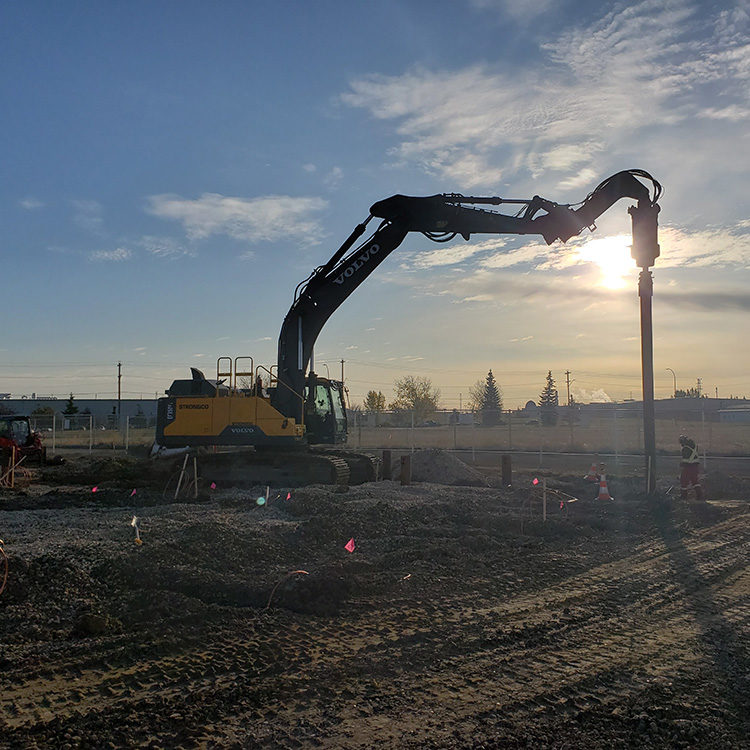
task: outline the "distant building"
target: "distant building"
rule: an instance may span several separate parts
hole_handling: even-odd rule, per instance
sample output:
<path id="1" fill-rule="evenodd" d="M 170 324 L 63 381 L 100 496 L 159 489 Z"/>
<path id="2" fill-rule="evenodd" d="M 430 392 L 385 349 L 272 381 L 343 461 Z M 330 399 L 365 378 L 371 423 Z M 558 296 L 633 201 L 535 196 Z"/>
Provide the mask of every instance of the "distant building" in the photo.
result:
<path id="1" fill-rule="evenodd" d="M 117 427 L 118 399 L 82 399 L 74 398 L 74 404 L 78 410 L 76 417 L 79 422 L 90 414 L 95 427 Z M 3 411 L 26 416 L 43 415 L 43 410 L 52 410 L 58 420 L 62 418 L 68 400 L 48 397 L 3 399 L 2 404 Z M 153 399 L 120 399 L 120 417 L 124 424 L 129 417 L 131 426 L 149 427 L 155 425 L 157 401 Z"/>

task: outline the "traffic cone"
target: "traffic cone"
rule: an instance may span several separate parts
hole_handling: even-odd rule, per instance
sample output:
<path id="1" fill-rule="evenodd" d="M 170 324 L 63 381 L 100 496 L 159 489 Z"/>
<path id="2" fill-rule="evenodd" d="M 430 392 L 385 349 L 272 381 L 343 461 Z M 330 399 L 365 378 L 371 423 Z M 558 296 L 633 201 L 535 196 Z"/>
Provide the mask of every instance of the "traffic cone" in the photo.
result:
<path id="1" fill-rule="evenodd" d="M 615 500 L 609 493 L 605 474 L 601 474 L 599 481 L 599 493 L 597 497 L 598 500 Z"/>
<path id="2" fill-rule="evenodd" d="M 592 463 L 591 467 L 589 470 L 588 474 L 584 476 L 584 479 L 591 482 L 598 481 L 599 476 L 596 467 L 596 463 Z"/>

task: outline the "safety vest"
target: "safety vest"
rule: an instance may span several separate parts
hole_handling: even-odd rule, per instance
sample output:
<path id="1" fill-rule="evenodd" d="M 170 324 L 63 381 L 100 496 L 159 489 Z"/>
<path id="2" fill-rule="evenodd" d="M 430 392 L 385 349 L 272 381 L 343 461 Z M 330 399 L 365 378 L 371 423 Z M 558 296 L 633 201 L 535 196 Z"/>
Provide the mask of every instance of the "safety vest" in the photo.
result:
<path id="1" fill-rule="evenodd" d="M 697 447 L 693 441 L 691 441 L 684 445 L 682 451 L 681 463 L 692 464 L 699 463 L 700 461 L 698 452 Z M 689 450 L 689 454 L 686 457 L 685 453 Z"/>

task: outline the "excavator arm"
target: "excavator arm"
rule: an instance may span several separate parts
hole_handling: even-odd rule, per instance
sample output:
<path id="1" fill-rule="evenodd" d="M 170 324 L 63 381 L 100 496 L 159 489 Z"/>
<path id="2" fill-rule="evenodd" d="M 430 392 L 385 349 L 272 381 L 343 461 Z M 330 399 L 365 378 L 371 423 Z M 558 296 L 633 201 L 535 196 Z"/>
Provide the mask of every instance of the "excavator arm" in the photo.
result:
<path id="1" fill-rule="evenodd" d="M 403 241 L 409 232 L 419 232 L 436 242 L 448 241 L 458 234 L 468 241 L 472 234 L 540 234 L 548 245 L 559 239 L 564 243 L 587 227 L 593 229 L 596 219 L 621 198 L 630 197 L 638 202 L 631 209 L 634 239 L 633 253 L 639 265 L 652 264 L 659 251 L 656 243 L 658 204 L 662 186 L 643 170 L 626 170 L 607 178 L 579 204 L 559 204 L 537 196 L 530 199 L 514 199 L 443 194 L 425 197 L 396 195 L 374 204 L 366 221 L 358 225 L 349 237 L 327 262 L 318 268 L 296 289 L 294 301 L 283 322 L 278 345 L 278 382 L 273 398 L 274 406 L 284 414 L 301 422 L 303 406 L 301 400 L 314 344 L 325 322 L 352 293 Z M 369 239 L 354 247 L 374 216 L 383 220 Z M 517 215 L 508 215 L 483 207 L 506 205 L 522 206 Z M 652 181 L 654 193 L 652 197 L 639 177 Z"/>

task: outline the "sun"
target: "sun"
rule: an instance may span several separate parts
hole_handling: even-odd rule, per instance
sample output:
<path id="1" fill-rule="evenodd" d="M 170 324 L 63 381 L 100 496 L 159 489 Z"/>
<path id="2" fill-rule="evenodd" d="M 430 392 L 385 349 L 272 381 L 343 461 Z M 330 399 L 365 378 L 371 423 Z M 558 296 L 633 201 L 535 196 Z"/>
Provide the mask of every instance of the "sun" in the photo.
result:
<path id="1" fill-rule="evenodd" d="M 624 234 L 593 239 L 577 250 L 581 261 L 594 262 L 599 266 L 601 274 L 597 284 L 601 287 L 614 290 L 625 288 L 628 284 L 631 274 L 637 267 L 630 251 L 632 239 L 630 235 Z"/>

